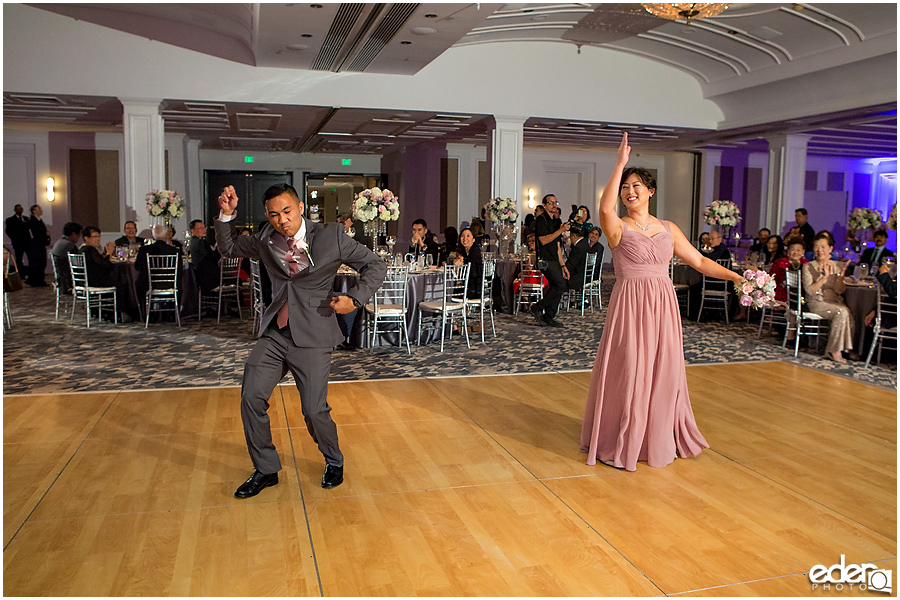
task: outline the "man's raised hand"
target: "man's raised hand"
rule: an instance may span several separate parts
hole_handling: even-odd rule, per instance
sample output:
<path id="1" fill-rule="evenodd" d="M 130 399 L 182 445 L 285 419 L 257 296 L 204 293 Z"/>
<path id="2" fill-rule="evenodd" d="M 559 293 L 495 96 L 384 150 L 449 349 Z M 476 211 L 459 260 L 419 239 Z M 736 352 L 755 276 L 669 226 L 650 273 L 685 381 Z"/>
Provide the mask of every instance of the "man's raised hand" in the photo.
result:
<path id="1" fill-rule="evenodd" d="M 228 216 L 232 215 L 236 210 L 238 202 L 238 198 L 233 186 L 226 186 L 218 198 L 218 202 L 223 215 Z"/>

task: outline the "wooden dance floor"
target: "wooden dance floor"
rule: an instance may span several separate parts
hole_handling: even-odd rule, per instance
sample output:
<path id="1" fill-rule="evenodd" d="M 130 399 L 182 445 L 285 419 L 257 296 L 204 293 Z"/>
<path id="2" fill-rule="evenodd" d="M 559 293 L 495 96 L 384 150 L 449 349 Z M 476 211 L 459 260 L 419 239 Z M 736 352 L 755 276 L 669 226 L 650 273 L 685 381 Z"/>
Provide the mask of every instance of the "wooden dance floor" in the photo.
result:
<path id="1" fill-rule="evenodd" d="M 758 595 L 762 596 L 857 595 L 857 591 L 813 591 L 806 573 L 816 564 L 871 562 L 897 573 L 896 393 L 785 362 L 688 367 L 688 376 L 697 423 L 712 447 L 699 457 L 656 469 L 639 462 L 635 474 L 586 464 L 577 445 L 589 373 L 575 373 L 341 383 L 330 386 L 330 399 L 346 459 L 344 485 L 329 491 L 318 486 L 325 463 L 306 431 L 295 388 L 282 385 L 274 394 L 270 411 L 276 441 L 284 464 L 279 484 L 246 501 L 233 498 L 233 491 L 251 472 L 239 416 L 238 388 L 4 397 L 4 594 L 10 596 L 235 596 L 557 596 Z"/>

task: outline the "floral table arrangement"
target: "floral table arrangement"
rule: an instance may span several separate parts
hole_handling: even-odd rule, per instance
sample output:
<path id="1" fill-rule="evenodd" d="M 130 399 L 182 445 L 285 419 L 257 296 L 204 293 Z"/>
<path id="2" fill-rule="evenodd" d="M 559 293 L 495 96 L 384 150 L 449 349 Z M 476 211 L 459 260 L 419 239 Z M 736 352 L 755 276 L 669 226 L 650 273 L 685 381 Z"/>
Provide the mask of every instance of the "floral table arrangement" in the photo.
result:
<path id="1" fill-rule="evenodd" d="M 152 190 L 145 196 L 147 213 L 153 217 L 163 218 L 167 226 L 172 218 L 181 218 L 184 214 L 184 201 L 177 191 L 167 190 Z"/>
<path id="2" fill-rule="evenodd" d="M 725 227 L 734 227 L 741 219 L 740 210 L 734 202 L 723 200 L 716 200 L 706 207 L 704 213 L 705 222 L 710 225 L 717 225 Z"/>
<path id="3" fill-rule="evenodd" d="M 866 208 L 856 208 L 851 211 L 849 215 L 848 226 L 849 227 L 858 231 L 863 230 L 880 228 L 882 225 L 882 218 L 879 211 Z"/>
<path id="4" fill-rule="evenodd" d="M 365 230 L 367 235 L 380 237 L 386 235 L 386 221 L 396 221 L 399 217 L 399 197 L 395 196 L 390 190 L 375 187 L 365 190 L 355 195 L 355 201 L 353 205 L 353 217 L 364 223 Z"/>
<path id="5" fill-rule="evenodd" d="M 888 217 L 886 225 L 888 229 L 893 230 L 897 230 L 897 204 L 894 204 Z"/>
<path id="6" fill-rule="evenodd" d="M 518 219 L 518 213 L 515 202 L 509 198 L 498 198 L 491 198 L 484 207 L 488 216 L 492 222 L 515 221 Z"/>

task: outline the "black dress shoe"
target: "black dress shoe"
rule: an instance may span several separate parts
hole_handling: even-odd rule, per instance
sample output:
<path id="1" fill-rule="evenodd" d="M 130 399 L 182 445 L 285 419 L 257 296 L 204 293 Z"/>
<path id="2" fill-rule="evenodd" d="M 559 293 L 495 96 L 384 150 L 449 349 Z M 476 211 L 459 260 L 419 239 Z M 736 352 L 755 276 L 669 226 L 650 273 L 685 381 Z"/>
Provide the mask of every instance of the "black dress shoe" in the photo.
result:
<path id="1" fill-rule="evenodd" d="M 543 326 L 548 323 L 544 320 L 543 313 L 538 307 L 532 306 L 529 311 L 531 315 L 535 318 L 539 326 Z"/>
<path id="2" fill-rule="evenodd" d="M 252 497 L 260 493 L 264 488 L 278 484 L 278 473 L 264 474 L 256 470 L 236 491 L 234 495 L 239 498 L 247 498 Z"/>
<path id="3" fill-rule="evenodd" d="M 852 350 L 847 352 L 847 358 L 851 361 L 860 361 L 862 360 L 859 354 Z"/>
<path id="4" fill-rule="evenodd" d="M 333 488 L 339 486 L 343 481 L 343 466 L 326 465 L 326 467 L 321 484 L 324 489 Z"/>
<path id="5" fill-rule="evenodd" d="M 354 345 L 347 341 L 343 341 L 338 347 L 338 349 L 348 351 L 354 351 L 357 349 Z"/>
<path id="6" fill-rule="evenodd" d="M 565 326 L 559 321 L 555 319 L 551 318 L 547 320 L 547 324 L 553 327 L 555 327 L 560 328 Z"/>

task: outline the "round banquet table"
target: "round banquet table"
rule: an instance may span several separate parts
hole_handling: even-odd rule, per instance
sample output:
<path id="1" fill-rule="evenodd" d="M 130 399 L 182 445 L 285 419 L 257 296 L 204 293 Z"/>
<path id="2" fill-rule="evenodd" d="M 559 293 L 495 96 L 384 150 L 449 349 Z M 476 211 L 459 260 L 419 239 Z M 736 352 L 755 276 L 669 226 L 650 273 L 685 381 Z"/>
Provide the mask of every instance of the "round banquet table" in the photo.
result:
<path id="1" fill-rule="evenodd" d="M 879 291 L 877 284 L 853 284 L 847 283 L 843 295 L 844 301 L 854 319 L 855 328 L 853 337 L 854 351 L 861 354 L 864 346 L 866 332 L 865 317 L 871 311 L 876 309 L 877 301 L 877 295 Z"/>
<path id="2" fill-rule="evenodd" d="M 138 288 L 138 282 L 140 274 L 136 268 L 134 260 L 121 260 L 110 259 L 115 268 L 115 275 L 118 281 L 127 285 L 129 291 L 124 301 L 131 312 L 138 314 L 142 321 L 145 317 L 143 302 L 139 299 Z M 183 261 L 179 289 L 179 306 L 181 317 L 184 318 L 196 315 L 198 311 L 198 289 L 193 270 L 188 262 Z M 124 310 L 127 306 L 119 307 Z M 124 302 L 120 298 L 119 302 Z"/>

